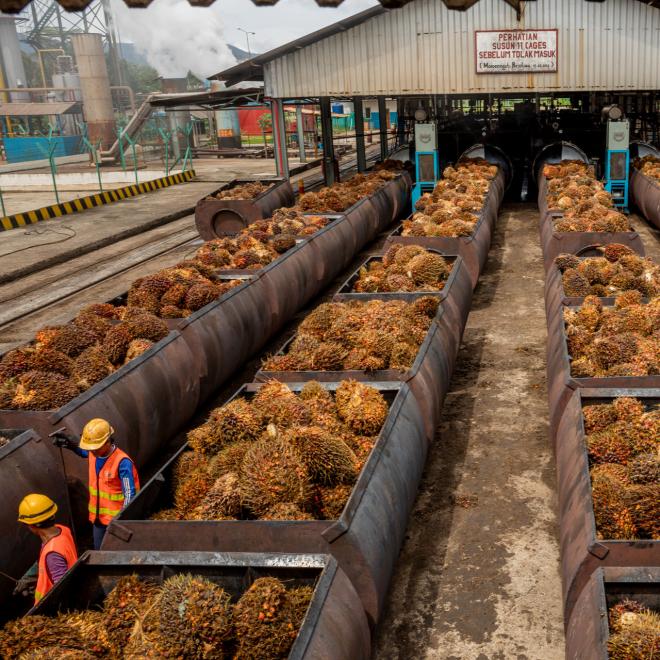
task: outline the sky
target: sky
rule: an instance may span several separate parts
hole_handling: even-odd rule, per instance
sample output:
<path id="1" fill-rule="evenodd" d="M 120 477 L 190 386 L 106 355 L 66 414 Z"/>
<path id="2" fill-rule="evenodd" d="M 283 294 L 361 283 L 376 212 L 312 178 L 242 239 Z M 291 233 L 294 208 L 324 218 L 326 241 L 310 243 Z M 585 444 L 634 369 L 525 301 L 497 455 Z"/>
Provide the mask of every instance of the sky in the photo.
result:
<path id="1" fill-rule="evenodd" d="M 152 65 L 165 77 L 184 77 L 189 70 L 199 77 L 206 77 L 233 65 L 235 61 L 226 45 L 230 43 L 247 51 L 246 36 L 238 27 L 256 33 L 249 36 L 251 52 L 264 52 L 377 4 L 377 0 L 346 0 L 337 8 L 321 8 L 312 0 L 281 0 L 273 7 L 258 7 L 249 0 L 217 0 L 208 8 L 191 7 L 186 0 L 155 0 L 145 9 L 128 9 L 122 0 L 112 0 L 112 6 L 121 41 L 134 43 Z"/>

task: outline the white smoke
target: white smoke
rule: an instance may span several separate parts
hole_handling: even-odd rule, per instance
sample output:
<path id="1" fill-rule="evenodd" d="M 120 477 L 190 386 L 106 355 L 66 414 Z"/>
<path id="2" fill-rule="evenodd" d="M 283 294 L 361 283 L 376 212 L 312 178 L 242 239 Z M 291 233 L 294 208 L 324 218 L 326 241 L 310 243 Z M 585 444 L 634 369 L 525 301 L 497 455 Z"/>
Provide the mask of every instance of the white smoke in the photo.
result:
<path id="1" fill-rule="evenodd" d="M 134 43 L 137 49 L 143 53 L 149 63 L 164 77 L 185 77 L 190 70 L 198 78 L 203 79 L 235 64 L 236 60 L 229 49 L 224 36 L 225 25 L 220 17 L 220 2 L 210 7 L 193 7 L 185 0 L 156 0 L 144 9 L 129 9 L 122 0 L 113 0 L 112 7 L 121 41 Z"/>

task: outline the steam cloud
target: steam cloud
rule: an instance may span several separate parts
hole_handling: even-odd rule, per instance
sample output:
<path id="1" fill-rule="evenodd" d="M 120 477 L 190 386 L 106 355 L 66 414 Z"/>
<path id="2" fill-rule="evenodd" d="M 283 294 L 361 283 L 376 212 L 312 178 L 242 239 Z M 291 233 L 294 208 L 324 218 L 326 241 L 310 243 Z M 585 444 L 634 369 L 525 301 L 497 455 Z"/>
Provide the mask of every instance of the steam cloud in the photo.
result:
<path id="1" fill-rule="evenodd" d="M 236 60 L 229 49 L 223 36 L 225 27 L 216 8 L 193 7 L 185 0 L 156 0 L 145 9 L 129 9 L 122 0 L 113 0 L 112 7 L 121 40 L 133 42 L 138 50 L 144 54 L 148 62 L 164 77 L 184 77 L 190 71 L 199 78 L 203 79 L 235 64 Z"/>

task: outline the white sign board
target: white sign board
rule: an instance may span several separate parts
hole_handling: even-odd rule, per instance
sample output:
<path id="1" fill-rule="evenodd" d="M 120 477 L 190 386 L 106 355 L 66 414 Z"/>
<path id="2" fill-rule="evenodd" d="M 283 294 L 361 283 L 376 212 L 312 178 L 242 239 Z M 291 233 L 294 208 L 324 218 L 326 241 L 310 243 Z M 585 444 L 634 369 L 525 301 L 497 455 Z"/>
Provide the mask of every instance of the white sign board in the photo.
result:
<path id="1" fill-rule="evenodd" d="M 548 73 L 557 71 L 557 49 L 558 35 L 557 30 L 490 30 L 486 31 L 475 31 L 475 57 L 477 74 L 498 73 Z"/>

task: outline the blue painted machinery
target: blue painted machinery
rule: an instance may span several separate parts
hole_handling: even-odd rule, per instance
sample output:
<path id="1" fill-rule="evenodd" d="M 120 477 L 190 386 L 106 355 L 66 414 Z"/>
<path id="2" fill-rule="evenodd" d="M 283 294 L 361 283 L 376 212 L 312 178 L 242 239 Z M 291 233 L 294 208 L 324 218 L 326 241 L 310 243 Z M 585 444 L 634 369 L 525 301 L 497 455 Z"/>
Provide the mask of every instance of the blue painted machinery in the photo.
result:
<path id="1" fill-rule="evenodd" d="M 439 159 L 437 143 L 437 136 L 436 125 L 433 123 L 415 123 L 415 153 L 416 183 L 412 191 L 412 202 L 413 208 L 423 193 L 432 191 L 439 177 Z"/>
<path id="2" fill-rule="evenodd" d="M 630 156 L 629 147 L 630 137 L 628 119 L 611 119 L 611 111 L 607 123 L 605 174 L 604 187 L 612 196 L 616 206 L 627 212 L 629 195 L 629 176 Z"/>

